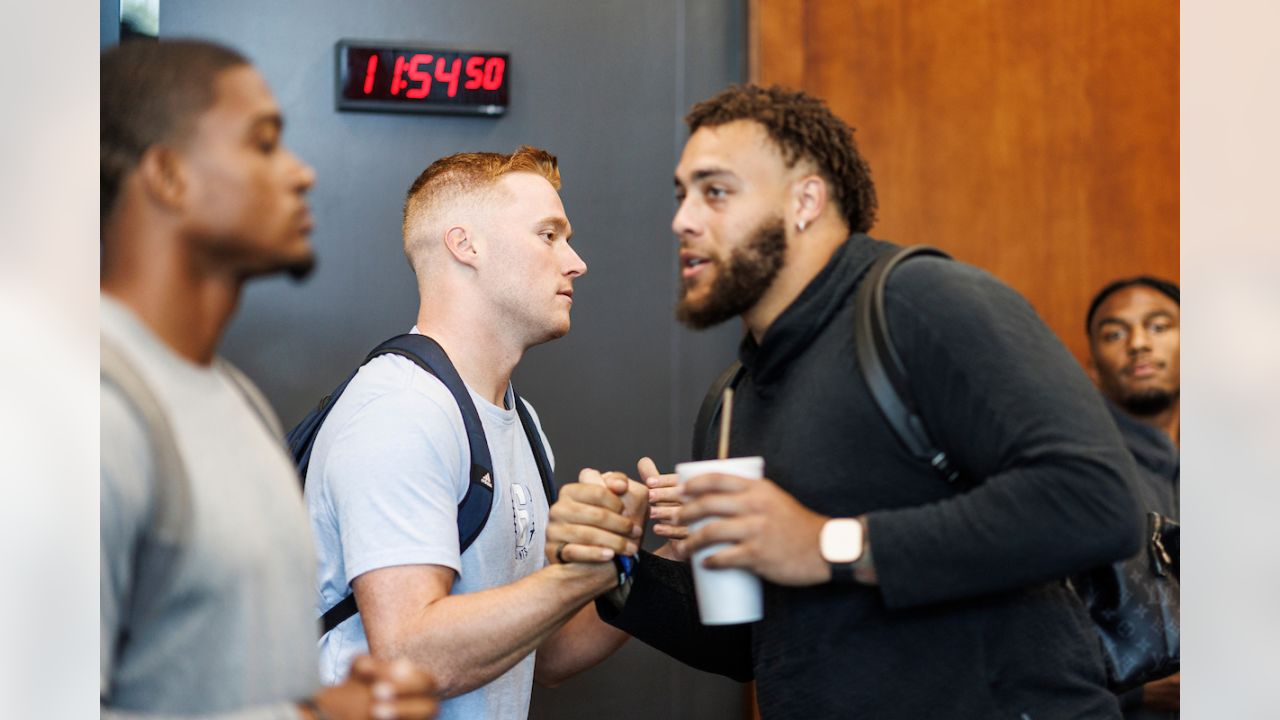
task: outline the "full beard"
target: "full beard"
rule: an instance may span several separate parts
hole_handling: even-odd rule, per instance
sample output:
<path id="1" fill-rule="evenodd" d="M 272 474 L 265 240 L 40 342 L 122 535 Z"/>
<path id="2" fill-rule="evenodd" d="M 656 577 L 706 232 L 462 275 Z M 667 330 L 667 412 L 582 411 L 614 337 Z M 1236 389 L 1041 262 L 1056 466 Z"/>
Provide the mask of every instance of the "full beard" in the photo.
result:
<path id="1" fill-rule="evenodd" d="M 1156 416 L 1170 409 L 1179 397 L 1179 392 L 1156 388 L 1130 393 L 1121 398 L 1120 404 L 1126 412 L 1137 417 L 1151 417 Z"/>
<path id="2" fill-rule="evenodd" d="M 691 329 L 706 329 L 745 312 L 755 305 L 773 282 L 784 263 L 787 245 L 783 220 L 776 216 L 772 221 L 766 220 L 756 230 L 746 243 L 734 249 L 725 262 L 715 261 L 719 267 L 704 300 L 696 304 L 689 300 L 690 282 L 682 284 L 681 296 L 676 308 L 676 318 Z"/>

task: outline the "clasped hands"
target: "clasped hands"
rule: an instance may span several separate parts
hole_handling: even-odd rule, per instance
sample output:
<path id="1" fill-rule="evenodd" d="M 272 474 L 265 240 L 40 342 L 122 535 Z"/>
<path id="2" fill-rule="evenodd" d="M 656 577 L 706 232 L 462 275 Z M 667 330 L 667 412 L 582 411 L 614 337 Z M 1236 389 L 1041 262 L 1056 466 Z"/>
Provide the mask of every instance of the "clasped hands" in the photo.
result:
<path id="1" fill-rule="evenodd" d="M 434 679 L 422 669 L 405 659 L 386 660 L 363 654 L 354 660 L 347 678 L 339 684 L 322 688 L 299 713 L 307 720 L 323 716 L 335 720 L 428 720 L 437 716 L 439 711 L 438 693 Z"/>
<path id="2" fill-rule="evenodd" d="M 828 580 L 831 572 L 819 553 L 819 536 L 826 517 L 810 511 L 768 479 L 754 480 L 723 474 L 701 475 L 680 486 L 674 474 L 660 474 L 652 460 L 646 457 L 636 467 L 645 485 L 629 479 L 621 472 L 600 473 L 586 468 L 580 474 L 578 483 L 565 484 L 550 511 L 546 549 L 549 562 L 607 563 L 617 554 L 635 554 L 641 544 L 646 517 L 658 521 L 653 530 L 669 542 L 655 554 L 683 561 L 702 548 L 723 542 L 731 545 L 702 560 L 706 568 L 743 567 L 774 583 L 795 586 L 817 584 Z M 708 518 L 714 518 L 691 531 L 692 524 Z"/>

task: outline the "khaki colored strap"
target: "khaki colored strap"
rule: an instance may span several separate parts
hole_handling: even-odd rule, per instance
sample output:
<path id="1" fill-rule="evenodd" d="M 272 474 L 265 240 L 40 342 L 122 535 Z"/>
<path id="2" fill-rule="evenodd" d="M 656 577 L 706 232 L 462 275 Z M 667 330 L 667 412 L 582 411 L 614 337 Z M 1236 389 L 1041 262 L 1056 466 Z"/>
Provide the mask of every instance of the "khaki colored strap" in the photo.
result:
<path id="1" fill-rule="evenodd" d="M 241 393 L 246 399 L 267 428 L 272 436 L 276 438 L 284 438 L 284 432 L 278 420 L 274 411 L 265 397 L 261 392 L 248 378 L 242 371 L 232 364 L 221 358 L 215 358 L 214 366 L 224 372 L 233 382 Z"/>
<path id="2" fill-rule="evenodd" d="M 189 483 L 185 466 L 168 418 L 156 397 L 134 365 L 117 346 L 105 338 L 101 338 L 100 371 L 102 381 L 117 388 L 144 422 L 153 461 L 151 488 L 155 501 L 150 532 L 159 539 L 170 541 L 183 537 L 188 529 L 190 512 Z"/>

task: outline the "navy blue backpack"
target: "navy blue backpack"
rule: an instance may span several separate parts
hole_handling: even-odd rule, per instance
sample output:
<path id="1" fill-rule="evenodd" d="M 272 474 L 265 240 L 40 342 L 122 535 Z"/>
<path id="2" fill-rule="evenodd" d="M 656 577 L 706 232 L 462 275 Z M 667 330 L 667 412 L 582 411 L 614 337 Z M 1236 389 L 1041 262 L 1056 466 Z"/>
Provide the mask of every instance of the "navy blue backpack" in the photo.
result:
<path id="1" fill-rule="evenodd" d="M 460 409 L 467 436 L 471 461 L 468 490 L 458 506 L 457 518 L 460 553 L 465 551 L 481 533 L 490 513 L 493 496 L 493 468 L 487 440 L 478 413 L 466 387 L 444 350 L 431 338 L 418 334 L 403 334 L 383 342 L 367 355 L 361 366 L 382 355 L 393 354 L 405 357 L 440 380 L 452 394 Z M 304 485 L 315 440 L 327 416 L 359 369 L 358 368 L 286 435 L 286 442 Z M 514 405 L 536 461 L 548 504 L 555 503 L 555 490 L 553 473 L 545 450 L 529 412 L 513 388 Z M 354 593 L 350 593 L 322 615 L 322 632 L 326 633 L 358 612 Z"/>

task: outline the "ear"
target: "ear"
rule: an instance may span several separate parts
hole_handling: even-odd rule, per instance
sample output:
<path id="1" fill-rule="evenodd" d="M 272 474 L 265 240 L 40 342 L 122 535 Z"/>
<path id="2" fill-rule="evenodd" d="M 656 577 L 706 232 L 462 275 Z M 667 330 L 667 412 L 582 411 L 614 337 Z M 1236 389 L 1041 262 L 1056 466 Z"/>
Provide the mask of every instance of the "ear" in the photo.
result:
<path id="1" fill-rule="evenodd" d="M 181 157 L 176 151 L 166 147 L 157 145 L 149 148 L 144 152 L 135 171 L 145 194 L 152 202 L 169 209 L 177 210 L 181 209 L 186 199 L 188 188 L 186 169 Z"/>
<path id="2" fill-rule="evenodd" d="M 818 174 L 809 174 L 796 181 L 792 187 L 792 207 L 794 215 L 794 222 L 798 232 L 802 232 L 807 227 L 813 224 L 820 216 L 825 208 L 828 198 L 828 190 L 827 183 Z"/>
<path id="3" fill-rule="evenodd" d="M 469 267 L 476 267 L 479 257 L 473 233 L 470 229 L 464 226 L 452 226 L 444 234 L 444 245 L 454 260 Z"/>

